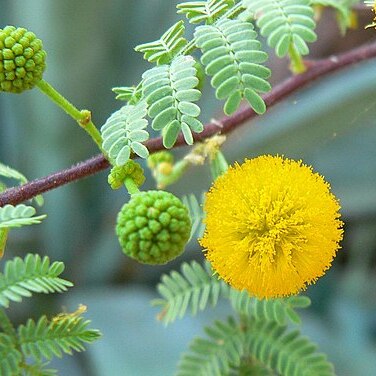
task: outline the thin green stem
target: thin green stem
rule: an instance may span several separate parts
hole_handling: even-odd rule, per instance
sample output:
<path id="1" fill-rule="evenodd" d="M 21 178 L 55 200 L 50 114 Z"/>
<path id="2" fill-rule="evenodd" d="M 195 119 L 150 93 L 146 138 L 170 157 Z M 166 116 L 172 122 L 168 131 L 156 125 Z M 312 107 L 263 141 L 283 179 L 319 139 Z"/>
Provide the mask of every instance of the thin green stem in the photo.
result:
<path id="1" fill-rule="evenodd" d="M 39 89 L 76 121 L 90 136 L 97 145 L 99 150 L 103 152 L 102 145 L 102 138 L 100 133 L 93 123 L 91 119 L 91 115 L 90 111 L 86 110 L 81 111 L 78 109 L 63 96 L 47 82 L 42 79 L 37 85 Z"/>
<path id="2" fill-rule="evenodd" d="M 85 116 L 71 103 L 64 97 L 46 81 L 42 79 L 37 85 L 40 90 L 45 94 L 68 114 L 77 121 L 82 121 Z"/>
<path id="3" fill-rule="evenodd" d="M 215 180 L 224 173 L 228 170 L 228 164 L 224 156 L 220 150 L 218 150 L 215 157 L 210 163 L 210 168 L 213 179 L 214 180 Z"/>
<path id="4" fill-rule="evenodd" d="M 126 178 L 124 184 L 128 192 L 131 196 L 135 194 L 140 193 L 140 191 L 137 185 L 132 178 Z"/>
<path id="5" fill-rule="evenodd" d="M 156 177 L 157 185 L 158 189 L 165 189 L 167 186 L 172 184 L 179 180 L 184 174 L 191 164 L 187 160 L 183 159 L 184 160 L 179 161 L 174 165 L 173 169 L 170 174 L 166 175 L 161 174 L 157 173 Z"/>
<path id="6" fill-rule="evenodd" d="M 13 338 L 16 343 L 17 341 L 17 334 L 15 329 L 13 326 L 13 325 L 3 309 L 0 309 L 0 330 L 1 328 L 3 332 Z"/>

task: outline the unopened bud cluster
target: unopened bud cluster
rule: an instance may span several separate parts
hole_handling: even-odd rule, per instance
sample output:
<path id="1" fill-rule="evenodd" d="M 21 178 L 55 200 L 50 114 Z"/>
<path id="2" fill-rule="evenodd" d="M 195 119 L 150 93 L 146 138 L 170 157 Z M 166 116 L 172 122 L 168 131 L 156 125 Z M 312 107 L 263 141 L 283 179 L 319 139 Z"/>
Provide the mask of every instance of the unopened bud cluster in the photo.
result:
<path id="1" fill-rule="evenodd" d="M 190 237 L 191 223 L 188 210 L 180 200 L 172 194 L 164 191 L 147 191 L 133 195 L 129 203 L 125 204 L 118 215 L 116 231 L 119 241 L 124 253 L 142 263 L 153 264 L 164 264 L 180 255 L 183 251 L 186 244 Z"/>
<path id="2" fill-rule="evenodd" d="M 23 28 L 17 28 L 13 26 L 7 26 L 3 29 L 0 29 L 0 91 L 15 93 L 20 93 L 35 86 L 41 79 L 46 66 L 46 53 L 43 49 L 42 41 L 37 38 L 35 34 Z"/>

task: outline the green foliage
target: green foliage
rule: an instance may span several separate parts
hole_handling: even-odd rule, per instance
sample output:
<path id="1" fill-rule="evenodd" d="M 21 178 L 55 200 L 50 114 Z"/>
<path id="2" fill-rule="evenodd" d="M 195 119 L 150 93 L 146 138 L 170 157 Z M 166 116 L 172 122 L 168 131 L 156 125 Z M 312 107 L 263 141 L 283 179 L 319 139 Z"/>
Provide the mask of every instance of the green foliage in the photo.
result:
<path id="1" fill-rule="evenodd" d="M 68 287 L 72 287 L 72 283 L 58 277 L 64 271 L 64 264 L 60 262 L 53 262 L 51 265 L 49 259 L 46 255 L 43 259 L 38 255 L 28 254 L 24 260 L 18 257 L 6 262 L 4 273 L 0 273 L 0 305 L 4 307 L 8 307 L 10 301 L 21 302 L 23 297 L 31 297 L 33 293 L 49 293 L 66 291 Z"/>
<path id="2" fill-rule="evenodd" d="M 202 203 L 204 200 L 204 193 L 202 196 L 201 204 L 197 199 L 197 197 L 193 194 L 189 194 L 191 195 L 183 196 L 182 200 L 184 204 L 188 209 L 192 222 L 192 226 L 191 235 L 189 239 L 190 241 L 193 237 L 197 238 L 201 238 L 203 235 L 205 230 L 205 226 L 203 222 L 204 217 L 204 213 L 202 209 Z"/>
<path id="3" fill-rule="evenodd" d="M 36 211 L 33 207 L 24 205 L 25 204 L 21 204 L 16 206 L 10 205 L 6 205 L 0 208 L 0 229 L 5 228 L 12 228 L 21 227 L 27 225 L 38 224 L 47 216 L 45 215 L 34 217 Z"/>
<path id="4" fill-rule="evenodd" d="M 191 217 L 192 225 L 190 240 L 194 237 L 198 238 L 202 237 L 204 232 L 205 226 L 203 223 L 204 213 L 201 206 L 204 199 L 204 194 L 202 195 L 202 199 L 201 204 L 198 200 L 195 195 L 191 194 L 186 196 L 183 196 L 182 200 L 184 204 L 188 209 L 190 217 Z"/>
<path id="5" fill-rule="evenodd" d="M 14 339 L 4 333 L 0 333 L 0 375 L 5 376 L 9 376 L 18 375 L 19 365 L 22 359 L 22 353 L 17 349 Z"/>
<path id="6" fill-rule="evenodd" d="M 249 19 L 255 20 L 262 34 L 279 57 L 289 55 L 292 62 L 291 69 L 296 73 L 304 72 L 305 68 L 301 57 L 309 53 L 308 43 L 316 41 L 313 5 L 333 6 L 337 10 L 340 24 L 349 27 L 351 20 L 351 7 L 357 0 L 242 0 L 238 2 L 231 0 L 186 1 L 177 5 L 177 14 L 184 14 L 192 24 L 205 23 L 206 25 L 195 27 L 194 38 L 189 44 L 184 37 L 185 28 L 183 20 L 179 21 L 172 26 L 156 41 L 139 45 L 134 49 L 143 53 L 145 60 L 159 65 L 143 73 L 143 79 L 137 86 L 113 88 L 117 99 L 128 101 L 128 105 L 112 115 L 102 128 L 103 147 L 115 165 L 122 165 L 128 160 L 132 152 L 144 158 L 148 152 L 142 144 L 148 137 L 145 110 L 152 121 L 152 129 L 162 131 L 164 147 L 170 148 L 174 145 L 181 130 L 187 144 L 191 145 L 193 141 L 192 131 L 199 133 L 204 129 L 198 118 L 201 109 L 193 102 L 200 100 L 203 78 L 198 79 L 198 64 L 189 56 L 184 56 L 198 47 L 202 52 L 201 62 L 205 67 L 205 75 L 212 76 L 211 84 L 216 90 L 217 99 L 226 101 L 224 107 L 225 114 L 230 115 L 238 109 L 241 100 L 246 99 L 255 112 L 261 114 L 265 112 L 266 106 L 260 94 L 270 91 L 270 85 L 267 80 L 272 72 L 263 65 L 268 56 L 257 39 L 257 35 Z M 128 112 L 134 110 L 140 116 L 134 115 L 135 130 L 128 118 Z"/>
<path id="7" fill-rule="evenodd" d="M 147 105 L 145 101 L 141 101 L 134 105 L 128 104 L 111 115 L 110 117 L 102 127 L 101 130 L 103 141 L 102 147 L 108 154 L 114 165 L 121 166 L 125 164 L 129 159 L 132 151 L 142 158 L 147 158 L 149 154 L 148 149 L 141 143 L 149 139 L 149 134 L 145 129 L 149 123 L 145 118 L 147 111 Z"/>
<path id="8" fill-rule="evenodd" d="M 250 321 L 246 331 L 245 352 L 252 355 L 258 360 L 280 374 L 286 376 L 291 376 L 295 375 L 304 376 L 333 376 L 334 372 L 332 364 L 328 362 L 325 355 L 320 353 L 316 352 L 316 345 L 312 343 L 309 339 L 301 335 L 299 330 L 288 330 L 286 326 L 280 326 L 277 322 L 258 320 Z"/>
<path id="9" fill-rule="evenodd" d="M 0 176 L 2 176 L 8 178 L 17 180 L 22 184 L 28 183 L 27 182 L 28 180 L 27 179 L 23 174 L 16 170 L 12 168 L 1 163 L 0 164 Z"/>
<path id="10" fill-rule="evenodd" d="M 116 87 L 112 89 L 113 92 L 117 94 L 116 99 L 128 102 L 130 104 L 136 104 L 140 101 L 142 94 L 142 85 L 138 85 L 136 88 L 136 86 L 126 87 Z"/>
<path id="11" fill-rule="evenodd" d="M 331 7 L 344 14 L 347 12 L 347 8 L 345 4 L 345 3 L 340 0 L 310 0 L 310 4 L 311 6 L 320 5 L 326 7 Z"/>
<path id="12" fill-rule="evenodd" d="M 144 53 L 144 59 L 150 62 L 156 62 L 158 65 L 170 63 L 175 56 L 182 50 L 187 43 L 186 39 L 183 37 L 185 29 L 183 21 L 178 21 L 164 33 L 160 39 L 156 41 L 139 45 L 135 47 L 136 51 Z"/>
<path id="13" fill-rule="evenodd" d="M 333 366 L 329 363 L 324 355 L 317 352 L 316 347 L 310 340 L 300 334 L 299 330 L 289 329 L 289 325 L 299 325 L 301 321 L 295 310 L 299 308 L 307 308 L 310 304 L 310 299 L 304 296 L 296 296 L 280 299 L 259 300 L 249 296 L 245 290 L 241 292 L 231 288 L 223 282 L 213 277 L 209 263 L 205 263 L 205 269 L 194 261 L 189 264 L 183 263 L 180 274 L 175 271 L 163 276 L 161 282 L 157 287 L 158 291 L 163 298 L 152 302 L 156 305 L 162 305 L 161 319 L 167 324 L 184 315 L 190 306 L 193 314 L 206 308 L 209 301 L 215 306 L 220 297 L 228 298 L 234 310 L 239 314 L 238 319 L 231 317 L 226 321 L 215 321 L 213 325 L 205 329 L 206 338 L 197 338 L 192 341 L 188 353 L 183 355 L 177 374 L 181 376 L 199 375 L 206 376 L 214 376 L 233 375 L 236 369 L 241 375 L 271 375 L 276 373 L 286 376 L 300 375 L 305 376 L 327 376 L 334 375 Z"/>
<path id="14" fill-rule="evenodd" d="M 253 13 L 262 35 L 267 37 L 267 41 L 270 47 L 274 48 L 278 57 L 282 57 L 290 53 L 292 49 L 300 55 L 308 55 L 309 49 L 306 42 L 313 42 L 317 39 L 314 29 L 316 25 L 313 16 L 314 12 L 310 5 L 309 0 L 243 0 L 244 5 Z"/>
<path id="15" fill-rule="evenodd" d="M 267 108 L 260 94 L 270 91 L 268 80 L 271 71 L 263 65 L 269 56 L 263 50 L 250 19 L 254 20 L 270 47 L 274 48 L 278 57 L 289 55 L 296 65 L 302 62 L 300 57 L 309 53 L 308 43 L 316 41 L 314 13 L 313 7 L 319 5 L 335 8 L 342 30 L 350 27 L 353 21 L 351 6 L 359 1 L 351 0 L 208 0 L 184 2 L 178 5 L 178 14 L 184 14 L 191 24 L 205 23 L 194 30 L 194 39 L 189 43 L 184 37 L 185 30 L 184 21 L 177 22 L 156 41 L 139 45 L 134 49 L 144 54 L 146 60 L 157 65 L 143 74 L 141 82 L 137 86 L 113 88 L 117 99 L 127 101 L 126 105 L 111 115 L 101 129 L 103 149 L 115 167 L 109 180 L 115 188 L 120 187 L 130 172 L 123 168 L 133 154 L 147 159 L 149 152 L 143 143 L 149 139 L 147 115 L 152 119 L 152 128 L 162 133 L 164 146 L 171 149 L 181 131 L 188 145 L 194 144 L 192 132 L 202 132 L 203 126 L 199 119 L 200 109 L 196 103 L 200 98 L 205 75 L 211 76 L 211 83 L 219 100 L 225 100 L 224 111 L 227 115 L 234 113 L 245 98 L 256 113 L 263 114 Z M 174 271 L 164 276 L 157 288 L 161 298 L 152 302 L 162 307 L 160 318 L 166 324 L 184 316 L 189 309 L 193 315 L 211 305 L 216 306 L 221 297 L 228 299 L 237 316 L 224 321 L 215 321 L 213 325 L 205 329 L 206 338 L 197 338 L 192 342 L 189 353 L 184 356 L 179 367 L 179 375 L 230 375 L 236 369 L 238 374 L 324 376 L 334 374 L 333 368 L 324 355 L 316 352 L 316 346 L 291 327 L 302 322 L 295 309 L 307 307 L 310 303 L 308 298 L 301 296 L 282 299 L 259 300 L 249 296 L 247 292 L 233 290 L 224 282 L 214 277 L 208 262 L 204 268 L 194 261 L 182 265 L 180 273 Z M 52 358 L 84 350 L 85 345 L 99 338 L 100 332 L 88 328 L 89 322 L 81 317 L 82 310 L 71 314 L 61 314 L 50 320 L 45 316 L 36 321 L 30 319 L 15 331 L 4 311 L 0 308 L 0 375 L 52 375 L 56 372 L 45 368 Z M 4 272 L 0 274 L 0 306 L 8 307 L 11 301 L 19 302 L 35 293 L 65 292 L 73 284 L 59 277 L 65 266 L 59 262 L 50 263 L 48 257 L 29 254 L 23 259 L 18 257 L 6 263 Z M 144 250 L 151 250 L 151 242 L 145 241 L 151 231 L 159 236 L 161 223 L 155 220 L 146 225 L 141 223 L 147 220 L 133 215 L 141 206 L 136 204 L 134 212 L 124 210 L 124 235 L 123 249 L 132 253 L 137 245 L 125 237 L 131 231 L 134 239 L 144 239 L 139 243 L 140 259 L 145 261 Z M 35 216 L 35 209 L 25 205 L 0 207 L 0 258 L 5 245 L 9 228 L 39 223 L 46 216 Z M 159 256 L 161 251 L 171 251 L 178 244 L 182 251 L 187 237 L 202 236 L 204 215 L 196 196 L 190 195 L 184 199 L 193 222 L 192 231 L 186 230 L 186 238 L 169 236 L 161 249 L 154 245 L 153 252 Z M 10 167 L 0 164 L 0 176 L 27 183 L 26 177 Z M 189 55 L 197 46 L 202 52 L 201 61 L 205 69 Z M 212 162 L 212 170 L 217 177 L 221 172 L 218 159 Z M 0 191 L 7 187 L 0 180 Z M 176 230 L 181 227 L 174 217 Z M 82 113 L 77 110 L 80 125 Z M 141 226 L 144 232 L 137 238 Z M 143 180 L 138 172 L 138 181 Z M 241 10 L 245 13 L 238 17 Z"/>
<path id="16" fill-rule="evenodd" d="M 305 296 L 295 296 L 282 299 L 274 299 L 260 300 L 249 296 L 248 292 L 244 290 L 242 292 L 231 288 L 230 293 L 230 301 L 233 308 L 236 312 L 249 317 L 253 317 L 257 320 L 270 321 L 274 321 L 281 325 L 286 325 L 288 319 L 295 324 L 300 324 L 301 322 L 299 315 L 295 311 L 296 308 L 307 308 L 310 304 L 310 299 Z"/>
<path id="17" fill-rule="evenodd" d="M 100 333 L 96 330 L 88 329 L 89 321 L 79 317 L 64 314 L 49 321 L 46 316 L 42 316 L 36 323 L 30 318 L 25 325 L 20 325 L 17 330 L 22 350 L 26 357 L 31 357 L 38 362 L 43 359 L 50 360 L 55 356 L 61 358 L 63 353 L 71 355 L 73 350 L 80 352 L 85 349 L 84 344 L 91 343 L 100 337 Z"/>
<path id="18" fill-rule="evenodd" d="M 303 376 L 333 376 L 334 372 L 332 364 L 328 362 L 325 355 L 317 352 L 316 347 L 309 339 L 301 335 L 299 330 L 289 330 L 286 326 L 280 325 L 275 321 L 256 320 L 252 318 L 239 322 L 231 317 L 226 321 L 217 321 L 210 327 L 204 328 L 208 339 L 197 338 L 193 340 L 189 348 L 189 353 L 183 355 L 177 374 L 181 376 L 195 375 L 216 376 L 230 375 L 233 368 L 242 368 L 242 374 L 254 374 L 245 372 L 255 368 L 262 369 L 263 373 L 268 375 L 276 373 L 286 376 L 292 376 L 296 375 Z M 242 357 L 256 360 L 256 362 L 242 363 Z M 268 368 L 275 373 L 267 372 Z"/>
<path id="19" fill-rule="evenodd" d="M 203 124 L 196 119 L 200 113 L 200 108 L 192 102 L 198 101 L 202 93 L 195 88 L 199 81 L 196 76 L 197 72 L 194 67 L 195 61 L 191 56 L 179 56 L 174 59 L 170 65 L 164 65 L 152 68 L 143 74 L 143 94 L 149 106 L 148 115 L 153 119 L 152 126 L 154 130 L 162 130 L 164 147 L 171 148 L 174 144 L 181 130 L 182 131 L 186 142 L 191 145 L 193 142 L 192 131 L 200 133 L 203 129 Z"/>
<path id="20" fill-rule="evenodd" d="M 214 307 L 218 302 L 220 296 L 227 296 L 228 292 L 228 287 L 224 282 L 212 277 L 213 273 L 208 263 L 205 264 L 205 268 L 195 261 L 193 261 L 189 264 L 184 262 L 181 267 L 181 273 L 173 271 L 168 275 L 162 275 L 161 282 L 157 286 L 157 290 L 163 299 L 155 299 L 152 304 L 162 306 L 162 311 L 160 315 L 161 320 L 166 324 L 173 322 L 177 318 L 183 317 L 187 310 L 190 308 L 192 315 L 198 314 L 196 313 L 205 309 L 209 303 Z"/>
<path id="21" fill-rule="evenodd" d="M 185 14 L 190 23 L 195 24 L 204 22 L 207 24 L 211 24 L 221 16 L 230 8 L 235 4 L 234 0 L 208 0 L 206 1 L 199 1 L 187 2 L 181 3 L 177 5 L 178 10 L 177 14 Z"/>
<path id="22" fill-rule="evenodd" d="M 245 98 L 256 112 L 260 114 L 264 113 L 266 108 L 264 102 L 258 93 L 266 92 L 270 90 L 270 85 L 266 80 L 270 75 L 270 70 L 260 64 L 267 60 L 267 54 L 261 50 L 261 44 L 256 39 L 256 34 L 251 23 L 235 20 L 224 19 L 217 22 L 213 25 L 200 26 L 196 30 L 195 35 L 197 46 L 204 52 L 201 61 L 206 68 L 206 74 L 213 76 L 211 80 L 211 84 L 216 90 L 216 97 L 219 99 L 227 99 L 224 108 L 224 113 L 229 114 L 234 113 L 239 106 L 242 99 Z"/>
<path id="23" fill-rule="evenodd" d="M 244 352 L 244 347 L 245 337 L 239 325 L 234 318 L 230 317 L 227 321 L 215 321 L 213 326 L 204 328 L 208 338 L 197 338 L 193 340 L 189 347 L 190 353 L 184 355 L 179 364 L 177 376 L 189 376 L 193 375 L 202 376 L 222 376 L 228 374 L 230 367 L 239 366 Z"/>
<path id="24" fill-rule="evenodd" d="M 91 343 L 100 337 L 99 331 L 87 328 L 91 321 L 86 320 L 79 316 L 82 312 L 70 314 L 61 314 L 49 320 L 43 315 L 36 323 L 30 318 L 25 325 L 21 325 L 15 330 L 11 327 L 6 327 L 7 316 L 1 310 L 1 320 L 0 327 L 9 329 L 7 334 L 0 332 L 0 374 L 3 376 L 25 375 L 36 376 L 48 376 L 56 374 L 55 370 L 45 368 L 53 357 L 57 357 L 61 358 L 64 353 L 71 355 L 73 350 L 79 352 L 85 350 L 84 345 Z M 30 364 L 31 359 L 35 361 L 35 364 Z M 42 364 L 42 360 L 48 361 Z"/>
<path id="25" fill-rule="evenodd" d="M 228 375 L 231 376 L 276 376 L 275 372 L 260 362 L 252 356 L 242 357 L 241 364 L 237 367 L 232 367 L 232 368 Z"/>
<path id="26" fill-rule="evenodd" d="M 29 365 L 25 365 L 24 372 L 25 376 L 55 376 L 57 375 L 57 371 L 58 370 L 45 368 L 48 364 L 44 363 L 36 363 L 38 364 Z"/>
<path id="27" fill-rule="evenodd" d="M 87 310 L 85 306 L 80 306 L 76 312 L 60 314 L 50 320 L 43 316 L 36 322 L 30 318 L 25 325 L 21 325 L 15 329 L 4 310 L 0 308 L 0 375 L 5 376 L 23 375 L 28 376 L 52 376 L 56 374 L 55 370 L 46 368 L 53 357 L 61 357 L 63 353 L 72 354 L 72 350 L 79 351 L 84 350 L 84 345 L 98 339 L 100 335 L 99 331 L 88 328 L 90 321 L 84 320 L 80 315 Z M 64 271 L 64 265 L 60 262 L 50 263 L 48 257 L 42 258 L 38 255 L 28 254 L 24 260 L 18 257 L 6 262 L 4 273 L 0 275 L 0 305 L 8 307 L 10 301 L 20 302 L 23 297 L 30 297 L 32 292 L 41 293 L 63 292 L 73 284 L 58 277 Z"/>
<path id="28" fill-rule="evenodd" d="M 310 0 L 310 3 L 312 6 L 319 5 L 326 7 L 331 7 L 336 10 L 337 14 L 337 18 L 340 29 L 343 35 L 346 31 L 346 29 L 352 26 L 353 19 L 352 16 L 352 6 L 360 2 L 359 0 Z"/>

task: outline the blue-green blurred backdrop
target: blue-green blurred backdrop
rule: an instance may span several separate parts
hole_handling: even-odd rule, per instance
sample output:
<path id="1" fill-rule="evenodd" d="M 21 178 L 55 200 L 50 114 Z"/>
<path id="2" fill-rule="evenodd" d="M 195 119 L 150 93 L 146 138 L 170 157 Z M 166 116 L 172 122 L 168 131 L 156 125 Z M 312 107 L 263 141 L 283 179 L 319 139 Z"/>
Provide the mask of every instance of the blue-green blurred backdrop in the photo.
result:
<path id="1" fill-rule="evenodd" d="M 302 330 L 317 342 L 335 364 L 338 376 L 376 375 L 376 294 L 375 290 L 376 238 L 376 63 L 374 59 L 316 82 L 273 108 L 264 116 L 240 128 L 228 138 L 224 151 L 230 162 L 265 153 L 280 154 L 303 160 L 324 175 L 341 201 L 346 228 L 345 240 L 332 270 L 307 292 L 313 298 L 313 306 L 304 317 Z M 172 376 L 181 351 L 187 348 L 189 340 L 202 332 L 202 325 L 228 313 L 228 307 L 222 306 L 193 318 L 186 318 L 166 328 L 155 320 L 156 311 L 148 303 L 155 296 L 154 287 L 162 273 L 179 266 L 182 261 L 203 256 L 197 244 L 192 242 L 184 255 L 167 266 L 150 268 L 136 264 L 121 253 L 113 229 L 117 212 L 128 198 L 124 192 L 112 192 L 106 184 L 106 172 L 45 194 L 45 206 L 39 210 L 48 214 L 48 219 L 41 225 L 12 232 L 7 250 L 7 257 L 33 252 L 49 255 L 54 260 L 63 260 L 67 266 L 65 277 L 75 281 L 76 287 L 60 297 L 38 297 L 10 307 L 10 312 L 17 321 L 42 313 L 54 314 L 63 308 L 74 311 L 80 302 L 89 306 L 88 316 L 105 336 L 87 352 L 55 363 L 63 376 L 89 375 Z M 110 114 L 122 105 L 114 99 L 111 87 L 137 83 L 142 73 L 148 66 L 132 48 L 137 44 L 154 40 L 177 19 L 175 8 L 177 1 L 149 0 L 59 0 L 1 0 L 0 27 L 10 24 L 29 28 L 41 38 L 48 53 L 48 68 L 44 77 L 79 107 L 92 110 L 95 123 L 100 127 Z M 0 161 L 24 172 L 29 178 L 36 178 L 69 166 L 96 153 L 95 147 L 75 123 L 36 89 L 21 95 L 0 94 Z M 320 40 L 313 48 L 313 56 L 325 55 L 355 46 L 371 36 L 372 31 L 350 32 L 347 39 L 341 39 L 332 14 L 328 13 L 321 22 L 318 31 Z M 210 184 L 209 169 L 203 167 L 192 170 L 171 190 L 179 195 L 191 192 L 201 194 Z M 202 102 L 203 121 L 220 115 L 220 106 L 209 92 Z M 273 84 L 286 76 L 287 61 L 274 59 L 272 53 L 269 66 L 273 68 Z M 146 189 L 154 185 L 150 179 Z"/>

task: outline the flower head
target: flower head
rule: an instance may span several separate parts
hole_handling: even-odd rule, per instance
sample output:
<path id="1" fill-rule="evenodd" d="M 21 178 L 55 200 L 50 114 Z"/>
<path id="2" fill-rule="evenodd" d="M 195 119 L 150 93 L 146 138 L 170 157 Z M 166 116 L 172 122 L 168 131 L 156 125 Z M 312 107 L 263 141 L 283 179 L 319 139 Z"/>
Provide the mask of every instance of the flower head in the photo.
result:
<path id="1" fill-rule="evenodd" d="M 186 244 L 189 239 L 191 230 L 191 222 L 188 211 L 180 199 L 168 192 L 162 191 L 147 191 L 132 195 L 131 200 L 123 206 L 118 215 L 116 230 L 120 244 L 124 253 L 142 263 L 151 264 L 163 264 L 168 262 L 180 255 L 184 250 Z"/>
<path id="2" fill-rule="evenodd" d="M 35 86 L 41 79 L 46 66 L 46 53 L 43 48 L 42 41 L 37 38 L 35 34 L 23 28 L 17 28 L 13 26 L 7 26 L 3 29 L 0 29 L 0 91 L 15 93 L 20 93 Z"/>
<path id="3" fill-rule="evenodd" d="M 251 160 L 247 160 L 241 165 L 237 164 L 217 179 L 207 195 L 205 204 L 206 220 L 206 231 L 200 242 L 206 249 L 206 256 L 219 276 L 236 289 L 246 289 L 250 294 L 260 298 L 282 297 L 297 293 L 309 284 L 313 283 L 329 268 L 339 246 L 343 234 L 339 211 L 340 207 L 336 199 L 330 192 L 330 186 L 319 174 L 313 173 L 311 168 L 302 163 L 277 156 L 262 156 Z"/>

